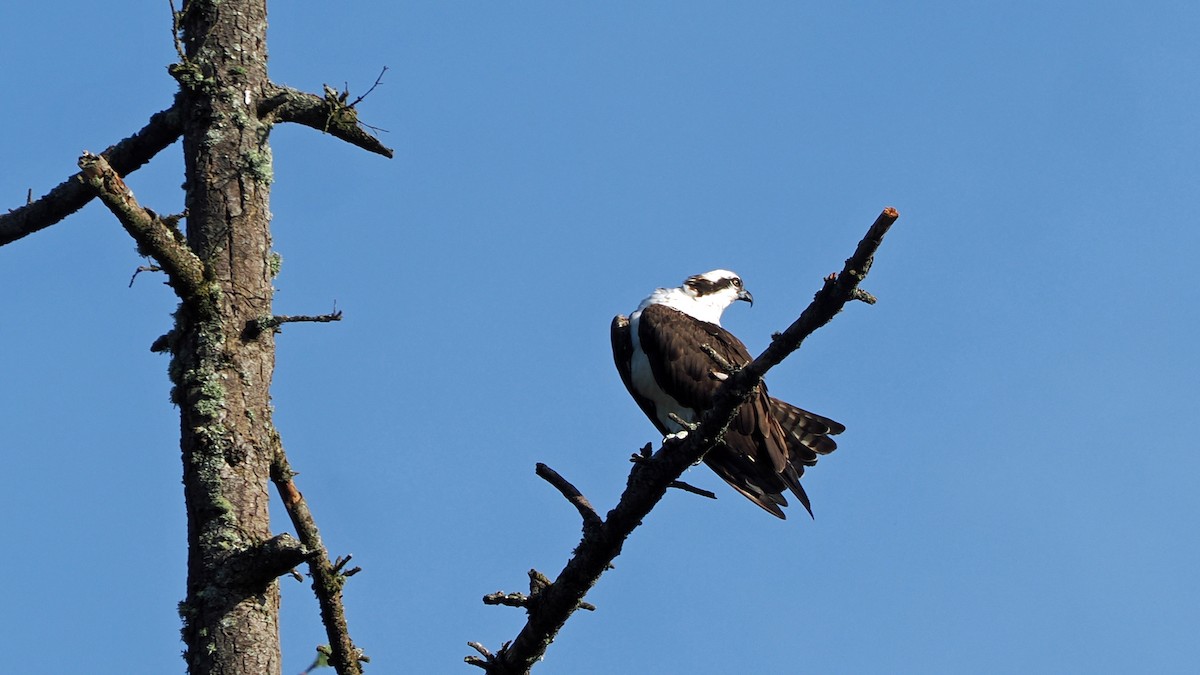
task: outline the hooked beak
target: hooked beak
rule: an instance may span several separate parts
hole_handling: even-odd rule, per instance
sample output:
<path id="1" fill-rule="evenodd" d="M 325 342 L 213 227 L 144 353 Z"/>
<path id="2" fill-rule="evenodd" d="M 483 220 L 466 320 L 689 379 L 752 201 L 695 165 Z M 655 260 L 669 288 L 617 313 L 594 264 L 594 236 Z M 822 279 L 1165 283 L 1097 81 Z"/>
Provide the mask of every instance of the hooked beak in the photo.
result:
<path id="1" fill-rule="evenodd" d="M 737 296 L 737 300 L 747 301 L 752 307 L 753 303 L 753 297 L 749 291 L 742 289 Z"/>

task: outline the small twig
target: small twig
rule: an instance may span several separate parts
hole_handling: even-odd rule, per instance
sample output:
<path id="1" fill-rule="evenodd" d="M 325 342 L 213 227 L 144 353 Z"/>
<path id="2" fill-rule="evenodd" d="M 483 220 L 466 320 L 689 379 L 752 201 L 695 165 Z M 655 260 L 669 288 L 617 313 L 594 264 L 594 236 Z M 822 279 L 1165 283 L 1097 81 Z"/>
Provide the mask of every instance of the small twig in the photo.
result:
<path id="1" fill-rule="evenodd" d="M 533 612 L 542 593 L 552 586 L 552 582 L 543 574 L 535 569 L 528 571 L 530 591 L 528 595 L 522 593 L 498 591 L 484 596 L 483 603 L 489 605 L 499 605 L 522 608 Z M 581 601 L 577 608 L 595 612 L 595 605 Z"/>
<path id="2" fill-rule="evenodd" d="M 678 489 L 712 499 L 717 499 L 716 494 L 707 490 L 701 489 L 679 480 L 674 480 L 667 487 Z M 652 444 L 647 443 L 639 452 L 632 454 L 630 461 L 634 463 L 646 462 L 652 460 Z"/>
<path id="3" fill-rule="evenodd" d="M 386 129 L 363 122 L 360 119 L 359 125 L 364 128 L 376 133 L 390 133 L 390 131 Z"/>
<path id="4" fill-rule="evenodd" d="M 141 266 L 137 267 L 129 283 L 129 287 L 131 289 L 139 273 L 146 272 L 158 272 L 163 271 L 162 268 L 156 265 L 150 265 L 146 266 Z"/>
<path id="5" fill-rule="evenodd" d="M 530 597 L 522 593 L 507 593 L 503 591 L 498 591 L 493 593 L 483 596 L 483 603 L 487 605 L 500 605 L 512 607 L 527 608 L 530 601 Z"/>
<path id="6" fill-rule="evenodd" d="M 174 46 L 181 61 L 186 63 L 187 59 L 180 36 L 181 34 L 183 13 L 177 11 L 173 0 L 169 0 L 169 4 L 172 15 L 172 37 Z"/>
<path id="7" fill-rule="evenodd" d="M 362 571 L 360 567 L 356 566 L 348 570 L 343 571 L 344 566 L 353 558 L 352 554 L 347 554 L 345 557 L 339 556 L 335 561 L 333 565 L 333 572 L 347 578 L 353 576 Z"/>
<path id="8" fill-rule="evenodd" d="M 343 315 L 342 310 L 337 310 L 335 304 L 335 308 L 331 313 L 320 315 L 277 315 L 269 317 L 262 317 L 248 322 L 246 329 L 247 337 L 252 338 L 266 331 L 280 333 L 280 326 L 286 323 L 307 322 L 324 323 L 340 321 Z"/>
<path id="9" fill-rule="evenodd" d="M 483 657 L 469 656 L 464 657 L 464 662 L 484 669 L 485 671 L 490 669 L 495 662 L 495 656 L 484 646 L 478 642 L 471 641 L 466 644 L 475 650 Z M 502 649 L 507 648 L 507 642 Z"/>
<path id="10" fill-rule="evenodd" d="M 32 188 L 28 188 L 27 192 L 27 196 L 26 205 L 29 205 L 33 203 L 32 194 Z"/>
<path id="11" fill-rule="evenodd" d="M 344 312 L 336 309 L 330 313 L 319 315 L 277 315 L 272 317 L 270 321 L 270 327 L 274 328 L 285 323 L 302 322 L 312 322 L 323 323 L 341 321 Z"/>
<path id="12" fill-rule="evenodd" d="M 682 490 L 688 492 L 711 499 L 716 500 L 718 496 L 714 493 L 691 485 L 683 481 L 675 480 L 670 483 L 668 487 Z"/>
<path id="13" fill-rule="evenodd" d="M 575 507 L 582 517 L 585 531 L 601 524 L 602 520 L 585 496 L 572 484 L 551 468 L 539 461 L 536 465 L 536 474 L 551 484 Z"/>
<path id="14" fill-rule="evenodd" d="M 388 66 L 383 66 L 382 70 L 373 85 L 363 94 L 358 97 L 351 103 L 347 107 L 352 109 L 369 95 L 382 83 L 382 79 L 384 75 L 388 70 Z"/>
<path id="15" fill-rule="evenodd" d="M 870 305 L 876 304 L 877 300 L 872 294 L 860 288 L 856 288 L 852 291 L 850 299 L 860 301 Z"/>

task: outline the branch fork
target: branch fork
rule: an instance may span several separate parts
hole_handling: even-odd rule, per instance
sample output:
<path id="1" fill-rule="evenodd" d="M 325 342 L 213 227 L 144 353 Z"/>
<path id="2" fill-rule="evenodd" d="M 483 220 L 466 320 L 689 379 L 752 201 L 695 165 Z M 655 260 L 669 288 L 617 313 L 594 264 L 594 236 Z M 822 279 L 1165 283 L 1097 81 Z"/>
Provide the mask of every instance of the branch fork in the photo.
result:
<path id="1" fill-rule="evenodd" d="M 176 224 L 141 206 L 123 179 L 112 167 L 104 156 L 85 151 L 78 160 L 82 180 L 103 202 L 137 243 L 140 252 L 156 261 L 158 267 L 167 273 L 169 282 L 183 298 L 196 295 L 204 279 L 204 265 L 188 246 Z"/>
<path id="2" fill-rule="evenodd" d="M 347 107 L 344 102 L 338 104 L 355 114 L 348 124 L 331 124 L 331 109 L 325 98 L 272 83 L 257 107 L 258 117 L 269 124 L 284 122 L 296 123 L 316 129 L 365 150 L 389 158 L 394 157 L 394 152 L 361 127 L 354 108 L 366 94 Z M 0 246 L 4 245 L 57 223 L 86 205 L 97 194 L 86 182 L 82 170 L 59 184 L 42 197 L 34 200 L 31 188 L 23 205 L 0 215 Z M 171 106 L 153 115 L 142 129 L 99 153 L 120 175 L 128 175 L 144 165 L 156 155 L 179 139 L 183 131 L 181 104 L 178 96 Z M 175 70 L 190 68 L 185 57 Z M 177 21 L 186 12 L 187 8 L 173 14 Z M 378 78 L 368 93 L 381 83 Z"/>

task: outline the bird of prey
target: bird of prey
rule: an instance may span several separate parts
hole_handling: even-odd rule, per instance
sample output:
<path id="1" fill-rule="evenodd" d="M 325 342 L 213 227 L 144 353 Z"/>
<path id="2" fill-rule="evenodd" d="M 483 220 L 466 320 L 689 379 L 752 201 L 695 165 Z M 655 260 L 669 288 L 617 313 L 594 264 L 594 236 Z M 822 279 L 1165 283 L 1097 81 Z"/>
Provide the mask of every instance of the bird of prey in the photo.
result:
<path id="1" fill-rule="evenodd" d="M 725 367 L 741 368 L 753 360 L 743 343 L 719 324 L 723 311 L 738 299 L 754 304 L 739 275 L 727 270 L 716 270 L 689 277 L 679 288 L 658 288 L 628 317 L 619 314 L 612 320 L 611 335 L 614 362 L 626 387 L 644 413 L 662 434 L 686 434 L 686 428 L 671 416 L 694 423 L 710 405 L 717 388 L 729 375 Z M 773 515 L 784 519 L 785 491 L 791 491 L 812 516 L 811 503 L 799 481 L 805 467 L 815 465 L 818 456 L 832 452 L 837 446 L 831 437 L 845 430 L 844 425 L 769 396 L 764 383 L 740 408 L 720 444 L 707 453 L 703 461 L 736 490 Z M 720 357 L 719 361 L 706 348 Z"/>

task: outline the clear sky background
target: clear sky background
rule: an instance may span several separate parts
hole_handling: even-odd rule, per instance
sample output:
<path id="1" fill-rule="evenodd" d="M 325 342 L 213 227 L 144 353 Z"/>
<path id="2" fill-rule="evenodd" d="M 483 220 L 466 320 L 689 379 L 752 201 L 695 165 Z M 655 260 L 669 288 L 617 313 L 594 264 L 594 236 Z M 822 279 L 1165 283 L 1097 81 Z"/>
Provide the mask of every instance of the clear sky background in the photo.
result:
<path id="1" fill-rule="evenodd" d="M 901 211 L 865 286 L 880 304 L 851 306 L 767 378 L 773 394 L 846 423 L 839 449 L 805 476 L 817 517 L 775 521 L 699 467 L 684 479 L 720 493 L 716 502 L 674 491 L 650 516 L 588 598 L 600 610 L 573 617 L 536 673 L 1040 672 L 1194 672 L 1200 669 L 1197 292 L 1192 262 L 1198 243 L 1200 6 L 1193 2 L 893 2 L 889 3 L 549 2 L 272 3 L 269 70 L 275 81 L 318 93 L 324 82 L 362 94 L 386 64 L 385 82 L 359 109 L 398 153 L 390 162 L 301 126 L 274 130 L 273 234 L 283 262 L 277 313 L 346 312 L 341 324 L 288 326 L 278 338 L 275 417 L 328 546 L 365 568 L 346 588 L 350 626 L 374 673 L 465 673 L 469 639 L 497 648 L 524 624 L 520 610 L 482 606 L 486 592 L 524 589 L 529 567 L 555 576 L 579 538 L 578 514 L 532 471 L 539 460 L 555 467 L 606 512 L 624 485 L 630 453 L 657 435 L 625 392 L 610 361 L 608 323 L 654 289 L 719 266 L 740 272 L 757 302 L 732 308 L 724 323 L 757 353 L 799 313 L 885 205 Z M 174 296 L 153 274 L 128 282 L 141 260 L 116 220 L 96 202 L 54 227 L 0 249 L 0 427 L 4 669 L 29 674 L 182 673 L 176 603 L 184 598 L 185 529 L 176 412 L 168 401 L 167 359 L 148 348 L 171 324 Z M 0 207 L 13 208 L 69 176 L 82 149 L 97 151 L 137 130 L 174 95 L 168 4 L 64 1 L 0 7 Z M 299 673 L 325 639 L 308 585 L 283 579 L 285 673 Z M 127 180 L 143 204 L 165 214 L 182 210 L 180 146 L 173 146 Z"/>

